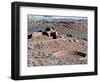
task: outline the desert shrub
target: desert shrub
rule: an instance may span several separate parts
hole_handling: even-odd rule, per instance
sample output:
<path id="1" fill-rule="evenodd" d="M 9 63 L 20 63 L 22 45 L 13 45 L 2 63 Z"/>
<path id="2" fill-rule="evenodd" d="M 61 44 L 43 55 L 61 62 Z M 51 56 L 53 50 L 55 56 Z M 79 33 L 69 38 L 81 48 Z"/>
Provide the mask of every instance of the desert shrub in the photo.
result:
<path id="1" fill-rule="evenodd" d="M 73 35 L 68 33 L 67 35 L 66 33 L 66 36 L 71 37 L 73 37 Z"/>
<path id="2" fill-rule="evenodd" d="M 83 40 L 87 41 L 87 38 L 83 38 Z"/>

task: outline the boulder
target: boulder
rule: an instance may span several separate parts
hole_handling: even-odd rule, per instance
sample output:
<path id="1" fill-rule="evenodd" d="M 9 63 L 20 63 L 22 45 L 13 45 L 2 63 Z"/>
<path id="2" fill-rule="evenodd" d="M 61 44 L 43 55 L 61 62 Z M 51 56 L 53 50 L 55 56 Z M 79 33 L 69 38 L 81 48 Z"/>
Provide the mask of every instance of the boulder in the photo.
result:
<path id="1" fill-rule="evenodd" d="M 76 39 L 74 39 L 74 42 L 78 43 L 80 42 Z"/>
<path id="2" fill-rule="evenodd" d="M 31 39 L 32 38 L 32 34 L 30 34 L 29 36 L 28 34 L 28 39 Z"/>
<path id="3" fill-rule="evenodd" d="M 72 43 L 73 43 L 73 41 L 70 37 L 69 41 Z"/>

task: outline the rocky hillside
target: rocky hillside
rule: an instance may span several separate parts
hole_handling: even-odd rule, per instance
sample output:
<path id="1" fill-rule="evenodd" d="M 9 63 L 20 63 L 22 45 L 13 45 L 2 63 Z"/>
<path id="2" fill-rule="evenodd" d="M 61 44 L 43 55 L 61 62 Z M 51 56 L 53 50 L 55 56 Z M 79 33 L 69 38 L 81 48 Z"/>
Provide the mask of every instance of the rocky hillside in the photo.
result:
<path id="1" fill-rule="evenodd" d="M 62 65 L 66 64 L 64 65 L 77 64 L 87 64 L 87 41 L 74 38 L 70 37 L 62 38 L 53 39 L 50 37 L 43 35 L 39 35 L 39 36 L 35 36 L 30 39 L 28 39 L 28 64 L 29 68 L 31 66 L 38 66 L 53 65 Z M 37 34 L 38 35 L 38 31 Z"/>

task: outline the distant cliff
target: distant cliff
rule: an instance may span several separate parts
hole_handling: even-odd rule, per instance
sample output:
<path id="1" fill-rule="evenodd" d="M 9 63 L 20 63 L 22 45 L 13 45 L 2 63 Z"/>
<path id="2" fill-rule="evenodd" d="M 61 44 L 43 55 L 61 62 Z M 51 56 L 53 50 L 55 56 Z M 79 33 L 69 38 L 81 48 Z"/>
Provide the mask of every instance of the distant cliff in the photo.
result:
<path id="1" fill-rule="evenodd" d="M 64 33 L 65 31 L 74 32 L 87 32 L 88 20 L 86 19 L 67 19 L 69 20 L 65 19 L 66 20 L 62 19 L 63 20 L 59 19 L 55 19 L 57 20 L 48 21 L 46 20 L 36 20 L 28 21 L 28 29 L 30 30 L 31 29 L 32 30 L 33 28 L 33 31 L 37 31 L 41 29 L 42 30 L 43 30 L 47 27 L 49 26 L 53 26 L 55 30 L 56 29 L 59 33 L 60 32 Z"/>

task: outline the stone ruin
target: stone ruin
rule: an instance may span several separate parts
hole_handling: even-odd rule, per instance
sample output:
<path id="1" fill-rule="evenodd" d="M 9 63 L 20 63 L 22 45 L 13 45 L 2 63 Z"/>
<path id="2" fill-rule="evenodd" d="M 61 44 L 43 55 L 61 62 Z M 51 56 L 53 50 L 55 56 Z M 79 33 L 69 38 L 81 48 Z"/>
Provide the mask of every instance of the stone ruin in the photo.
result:
<path id="1" fill-rule="evenodd" d="M 42 32 L 42 35 L 47 35 L 45 36 L 52 37 L 53 39 L 57 39 L 58 35 L 59 35 L 57 31 L 52 27 L 49 27 L 45 29 L 45 31 L 40 30 L 39 32 Z M 30 34 L 29 36 L 28 34 L 28 39 L 31 39 L 32 38 L 32 34 Z"/>
<path id="2" fill-rule="evenodd" d="M 42 34 L 48 36 L 48 37 L 52 37 L 53 39 L 57 39 L 58 33 L 59 32 L 55 31 L 53 27 L 49 27 L 45 29 L 46 30 L 42 32 Z"/>

